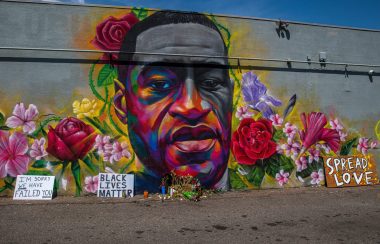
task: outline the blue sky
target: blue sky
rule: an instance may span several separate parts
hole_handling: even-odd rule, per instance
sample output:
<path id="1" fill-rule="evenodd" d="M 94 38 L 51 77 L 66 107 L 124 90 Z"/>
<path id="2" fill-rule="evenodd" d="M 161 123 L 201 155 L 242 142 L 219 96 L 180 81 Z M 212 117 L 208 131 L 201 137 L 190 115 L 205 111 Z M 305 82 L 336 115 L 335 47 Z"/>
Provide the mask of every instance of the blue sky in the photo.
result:
<path id="1" fill-rule="evenodd" d="M 179 10 L 186 11 L 193 11 L 210 13 L 235 15 L 287 20 L 303 22 L 355 27 L 380 30 L 380 0 L 285 0 L 49 0 L 54 1 L 77 3 L 96 4 L 143 7 L 150 8 Z"/>

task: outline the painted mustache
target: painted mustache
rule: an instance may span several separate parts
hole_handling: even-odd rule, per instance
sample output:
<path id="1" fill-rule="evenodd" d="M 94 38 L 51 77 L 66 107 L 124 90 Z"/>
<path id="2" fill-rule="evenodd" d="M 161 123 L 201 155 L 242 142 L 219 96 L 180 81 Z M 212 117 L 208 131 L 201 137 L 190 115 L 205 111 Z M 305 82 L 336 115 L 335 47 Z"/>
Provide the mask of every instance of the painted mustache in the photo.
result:
<path id="1" fill-rule="evenodd" d="M 205 152 L 212 148 L 217 140 L 217 133 L 211 128 L 205 125 L 199 125 L 194 127 L 185 126 L 178 129 L 173 133 L 170 140 L 170 144 L 172 144 L 177 147 L 180 151 L 188 153 L 195 152 Z"/>

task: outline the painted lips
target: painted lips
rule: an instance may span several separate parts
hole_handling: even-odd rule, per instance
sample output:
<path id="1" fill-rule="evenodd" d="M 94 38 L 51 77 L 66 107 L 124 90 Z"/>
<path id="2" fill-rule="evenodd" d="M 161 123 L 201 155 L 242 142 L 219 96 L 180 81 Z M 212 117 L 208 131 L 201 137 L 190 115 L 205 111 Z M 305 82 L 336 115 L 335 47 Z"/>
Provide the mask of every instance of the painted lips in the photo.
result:
<path id="1" fill-rule="evenodd" d="M 195 127 L 182 127 L 174 132 L 171 138 L 171 143 L 175 146 L 181 151 L 190 153 L 191 152 L 203 152 L 207 151 L 214 146 L 217 139 L 217 136 L 214 130 L 207 126 L 203 125 L 200 125 Z"/>

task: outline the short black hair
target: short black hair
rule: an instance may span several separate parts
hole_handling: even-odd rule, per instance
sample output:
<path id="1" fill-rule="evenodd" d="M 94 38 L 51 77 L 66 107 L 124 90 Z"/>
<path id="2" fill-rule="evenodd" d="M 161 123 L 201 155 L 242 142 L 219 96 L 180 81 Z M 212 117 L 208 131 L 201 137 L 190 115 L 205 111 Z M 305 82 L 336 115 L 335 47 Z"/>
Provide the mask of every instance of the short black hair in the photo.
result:
<path id="1" fill-rule="evenodd" d="M 131 29 L 126 35 L 121 46 L 119 57 L 119 61 L 132 61 L 133 54 L 136 50 L 136 44 L 137 36 L 143 32 L 151 28 L 158 26 L 171 24 L 192 23 L 199 24 L 205 26 L 214 30 L 218 32 L 223 42 L 224 50 L 225 55 L 228 55 L 228 50 L 224 41 L 224 39 L 221 33 L 213 21 L 210 20 L 206 15 L 194 12 L 177 12 L 165 10 L 161 10 L 163 11 L 158 11 L 141 21 L 135 24 Z"/>

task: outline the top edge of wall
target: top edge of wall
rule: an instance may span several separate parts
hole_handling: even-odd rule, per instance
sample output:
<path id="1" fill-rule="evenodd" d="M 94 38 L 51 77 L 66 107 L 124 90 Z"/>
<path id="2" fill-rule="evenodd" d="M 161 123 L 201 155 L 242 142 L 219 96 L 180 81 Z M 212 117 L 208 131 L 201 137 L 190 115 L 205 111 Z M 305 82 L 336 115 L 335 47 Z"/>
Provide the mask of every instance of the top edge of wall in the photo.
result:
<path id="1" fill-rule="evenodd" d="M 325 27 L 331 28 L 342 29 L 362 31 L 376 32 L 380 32 L 380 30 L 354 27 L 323 24 L 314 23 L 300 22 L 283 19 L 276 19 L 264 18 L 244 16 L 230 15 L 223 14 L 207 13 L 203 14 L 209 14 L 218 17 L 222 17 L 236 19 L 258 20 L 261 21 L 277 22 L 280 20 L 288 23 L 308 26 Z M 51 2 L 35 2 L 31 0 L 0 0 L 0 2 L 24 3 L 33 4 L 57 5 L 71 6 L 82 7 L 107 8 L 120 9 L 126 9 L 130 10 L 134 7 L 128 6 L 105 5 L 99 4 L 81 4 L 73 3 Z M 148 8 L 146 9 L 154 11 L 162 10 L 170 12 L 175 12 L 193 14 L 201 14 L 203 13 L 187 11 L 173 10 L 162 9 Z"/>

